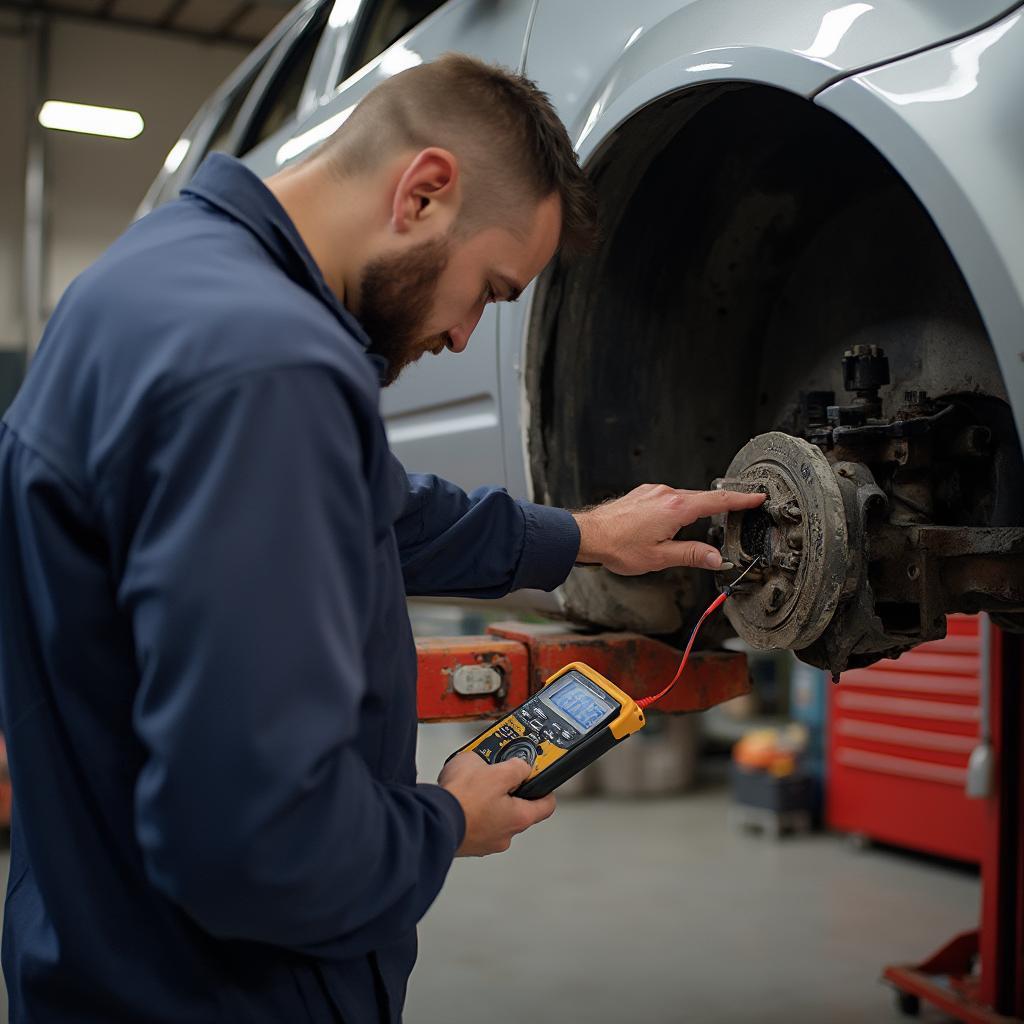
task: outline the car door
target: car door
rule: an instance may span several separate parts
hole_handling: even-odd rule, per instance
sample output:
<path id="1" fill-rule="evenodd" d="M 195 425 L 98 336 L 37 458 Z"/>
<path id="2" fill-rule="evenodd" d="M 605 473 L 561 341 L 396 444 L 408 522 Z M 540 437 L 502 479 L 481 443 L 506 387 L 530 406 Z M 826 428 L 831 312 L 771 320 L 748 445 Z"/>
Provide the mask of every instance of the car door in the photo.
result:
<path id="1" fill-rule="evenodd" d="M 344 0 L 337 0 L 328 20 L 336 26 L 347 26 L 343 48 L 330 55 L 318 54 L 313 68 L 331 68 L 316 110 L 296 123 L 294 129 L 272 136 L 251 153 L 246 162 L 264 176 L 300 157 L 340 125 L 367 91 L 396 73 L 456 50 L 513 68 L 519 67 L 533 0 Z M 393 450 L 410 471 L 434 472 L 469 488 L 488 483 L 505 483 L 498 400 L 497 323 L 496 306 L 488 306 L 465 352 L 428 355 L 406 370 L 398 382 L 383 393 L 382 410 Z"/>

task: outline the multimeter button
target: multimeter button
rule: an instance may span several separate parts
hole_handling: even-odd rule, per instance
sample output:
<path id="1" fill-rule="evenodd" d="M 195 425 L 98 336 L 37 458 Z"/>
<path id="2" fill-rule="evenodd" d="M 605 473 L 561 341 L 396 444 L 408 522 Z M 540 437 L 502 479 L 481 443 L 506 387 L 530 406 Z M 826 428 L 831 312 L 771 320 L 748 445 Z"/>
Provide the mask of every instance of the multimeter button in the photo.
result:
<path id="1" fill-rule="evenodd" d="M 531 765 L 535 762 L 539 750 L 531 740 L 517 740 L 504 747 L 499 753 L 497 760 L 502 762 L 515 758 L 522 760 Z"/>
<path id="2" fill-rule="evenodd" d="M 566 740 L 572 739 L 574 734 L 567 730 L 561 730 L 561 737 Z"/>
<path id="3" fill-rule="evenodd" d="M 544 711 L 538 706 L 534 711 L 535 716 L 540 719 L 546 719 L 546 715 Z"/>
<path id="4" fill-rule="evenodd" d="M 534 719 L 528 722 L 528 724 L 531 728 L 539 732 L 543 727 L 543 725 L 541 721 L 537 719 Z"/>

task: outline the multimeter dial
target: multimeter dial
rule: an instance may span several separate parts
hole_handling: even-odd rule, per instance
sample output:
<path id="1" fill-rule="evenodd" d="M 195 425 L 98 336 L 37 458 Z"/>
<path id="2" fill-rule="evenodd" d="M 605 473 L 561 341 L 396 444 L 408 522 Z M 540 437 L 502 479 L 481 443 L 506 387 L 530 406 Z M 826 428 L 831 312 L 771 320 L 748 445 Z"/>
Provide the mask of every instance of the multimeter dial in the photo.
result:
<path id="1" fill-rule="evenodd" d="M 499 762 L 515 759 L 520 759 L 532 766 L 538 756 L 538 748 L 533 742 L 527 739 L 521 739 L 509 743 L 501 749 L 496 759 Z"/>

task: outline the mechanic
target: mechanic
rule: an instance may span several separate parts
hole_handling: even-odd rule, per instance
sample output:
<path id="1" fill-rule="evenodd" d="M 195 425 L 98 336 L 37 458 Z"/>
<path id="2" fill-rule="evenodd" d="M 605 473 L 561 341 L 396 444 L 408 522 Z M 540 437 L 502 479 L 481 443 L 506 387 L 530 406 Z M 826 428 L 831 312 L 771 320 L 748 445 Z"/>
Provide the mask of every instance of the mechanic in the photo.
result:
<path id="1" fill-rule="evenodd" d="M 408 475 L 390 453 L 379 409 L 379 388 L 425 352 L 463 351 L 488 301 L 514 300 L 557 251 L 583 247 L 593 231 L 593 200 L 566 133 L 543 94 L 522 77 L 452 54 L 394 77 L 367 96 L 343 126 L 305 161 L 263 182 L 232 157 L 211 155 L 181 197 L 133 225 L 65 291 L 0 434 L 0 688 L 14 793 L 11 872 L 2 948 L 13 1022 L 398 1021 L 416 952 L 415 926 L 439 891 L 454 856 L 504 851 L 513 836 L 552 813 L 554 797 L 531 803 L 509 795 L 529 770 L 520 760 L 490 767 L 470 753 L 451 761 L 435 785 L 415 784 L 416 660 L 405 595 L 497 597 L 519 587 L 556 588 L 579 560 L 624 574 L 721 563 L 713 547 L 673 539 L 682 526 L 721 509 L 753 507 L 761 498 L 645 485 L 620 499 L 577 514 L 512 499 L 499 488 L 466 493 L 437 477 Z"/>

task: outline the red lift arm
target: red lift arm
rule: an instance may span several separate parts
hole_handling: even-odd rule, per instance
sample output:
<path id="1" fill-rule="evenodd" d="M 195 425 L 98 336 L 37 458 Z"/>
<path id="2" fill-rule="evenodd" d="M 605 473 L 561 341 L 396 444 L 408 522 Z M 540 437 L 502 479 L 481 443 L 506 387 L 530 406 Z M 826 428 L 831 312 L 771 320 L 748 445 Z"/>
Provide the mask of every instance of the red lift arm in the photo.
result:
<path id="1" fill-rule="evenodd" d="M 569 631 L 560 625 L 512 623 L 498 623 L 489 627 L 487 635 L 421 639 L 417 642 L 419 719 L 427 722 L 494 719 L 517 707 L 543 686 L 545 679 L 571 661 L 584 661 L 637 699 L 656 693 L 674 676 L 682 652 L 669 645 L 639 634 L 624 632 L 588 634 Z M 746 655 L 732 652 L 693 652 L 682 681 L 659 703 L 657 709 L 669 713 L 685 713 L 703 710 L 750 691 Z"/>

